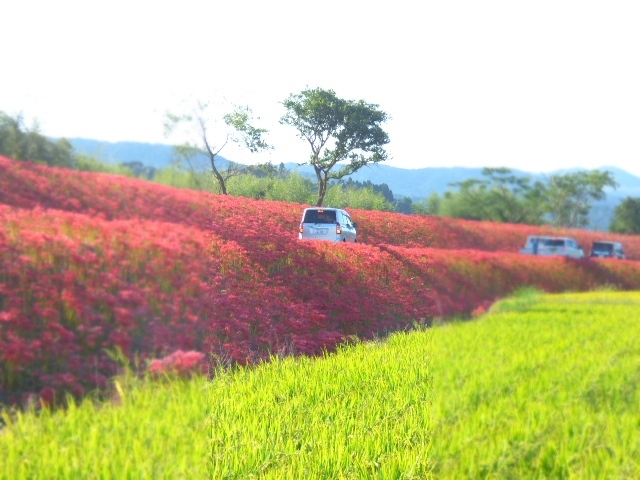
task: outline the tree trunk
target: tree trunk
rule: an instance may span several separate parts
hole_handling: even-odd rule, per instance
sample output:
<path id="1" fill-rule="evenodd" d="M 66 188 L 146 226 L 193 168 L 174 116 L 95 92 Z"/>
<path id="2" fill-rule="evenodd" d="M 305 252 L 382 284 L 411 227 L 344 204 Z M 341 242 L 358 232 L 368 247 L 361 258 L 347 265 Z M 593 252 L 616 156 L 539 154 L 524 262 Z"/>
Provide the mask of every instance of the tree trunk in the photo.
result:
<path id="1" fill-rule="evenodd" d="M 224 179 L 217 169 L 215 165 L 215 156 L 210 156 L 212 171 L 219 184 L 221 191 L 222 194 L 227 195 L 227 192 L 225 183 Z"/>
<path id="2" fill-rule="evenodd" d="M 318 198 L 316 206 L 320 207 L 323 203 L 327 188 L 328 179 L 326 177 L 326 173 L 323 177 L 322 172 L 315 164 L 314 169 L 317 177 L 318 183 Z"/>
<path id="3" fill-rule="evenodd" d="M 321 207 L 324 201 L 324 199 L 326 192 L 326 181 L 321 181 L 319 184 L 319 192 L 317 204 L 316 206 Z"/>

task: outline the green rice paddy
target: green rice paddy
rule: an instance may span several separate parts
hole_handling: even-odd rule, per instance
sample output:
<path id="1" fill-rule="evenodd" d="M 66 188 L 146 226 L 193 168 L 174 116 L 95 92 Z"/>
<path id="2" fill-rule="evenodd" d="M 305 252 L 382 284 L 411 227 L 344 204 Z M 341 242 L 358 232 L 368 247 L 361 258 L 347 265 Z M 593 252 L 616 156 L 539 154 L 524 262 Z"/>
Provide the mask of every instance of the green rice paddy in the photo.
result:
<path id="1" fill-rule="evenodd" d="M 219 372 L 214 380 L 158 381 L 121 378 L 109 402 L 85 401 L 64 411 L 50 412 L 3 413 L 6 425 L 0 432 L 0 479 L 142 478 L 289 479 L 532 478 L 640 478 L 640 292 L 601 292 L 553 295 L 525 292 L 497 304 L 485 317 L 394 335 L 383 341 L 354 345 L 320 359 L 274 358 L 270 365 Z"/>

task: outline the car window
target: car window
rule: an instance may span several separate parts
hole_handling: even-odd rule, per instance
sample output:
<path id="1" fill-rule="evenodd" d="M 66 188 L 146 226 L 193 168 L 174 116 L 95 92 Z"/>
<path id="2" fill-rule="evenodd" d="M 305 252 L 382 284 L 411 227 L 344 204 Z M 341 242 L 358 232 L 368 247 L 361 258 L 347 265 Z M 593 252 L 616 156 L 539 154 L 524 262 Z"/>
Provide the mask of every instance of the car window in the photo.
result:
<path id="1" fill-rule="evenodd" d="M 565 246 L 565 240 L 563 239 L 548 239 L 544 241 L 544 246 L 551 247 L 561 247 Z"/>
<path id="2" fill-rule="evenodd" d="M 609 243 L 599 242 L 594 242 L 593 246 L 593 250 L 598 251 L 611 253 L 613 249 L 613 245 Z"/>
<path id="3" fill-rule="evenodd" d="M 349 215 L 345 213 L 344 215 L 347 223 L 350 226 L 348 227 L 353 227 L 353 223 Z"/>
<path id="4" fill-rule="evenodd" d="M 303 222 L 306 223 L 336 223 L 336 210 L 311 209 L 313 210 L 306 210 L 305 215 Z"/>
<path id="5" fill-rule="evenodd" d="M 540 242 L 542 239 L 538 237 L 529 237 L 528 242 L 529 245 L 531 245 L 535 243 L 536 242 L 540 243 Z"/>

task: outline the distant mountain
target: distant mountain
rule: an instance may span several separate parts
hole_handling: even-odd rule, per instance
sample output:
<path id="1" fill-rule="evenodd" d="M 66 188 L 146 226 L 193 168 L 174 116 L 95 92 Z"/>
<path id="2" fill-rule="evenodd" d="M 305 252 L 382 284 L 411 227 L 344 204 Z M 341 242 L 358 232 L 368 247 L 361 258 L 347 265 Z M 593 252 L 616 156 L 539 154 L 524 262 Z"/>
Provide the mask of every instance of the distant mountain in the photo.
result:
<path id="1" fill-rule="evenodd" d="M 153 144 L 133 142 L 109 142 L 79 138 L 68 139 L 77 153 L 95 157 L 106 163 L 113 164 L 136 162 L 140 162 L 147 166 L 151 166 L 157 168 L 162 168 L 166 167 L 170 164 L 173 157 L 173 146 L 162 144 Z"/>
<path id="2" fill-rule="evenodd" d="M 614 166 L 605 166 L 598 169 L 604 171 L 610 171 L 619 185 L 616 189 L 608 189 L 607 192 L 614 196 L 621 197 L 621 198 L 629 196 L 634 197 L 640 197 L 640 177 L 633 175 L 626 171 Z"/>
<path id="3" fill-rule="evenodd" d="M 425 199 L 434 192 L 441 194 L 454 188 L 449 184 L 475 178 L 482 178 L 482 168 L 454 167 L 429 167 L 418 169 L 406 169 L 380 164 L 365 167 L 349 177 L 356 181 L 370 181 L 375 184 L 387 184 L 396 199 L 408 197 L 414 200 Z M 79 138 L 69 139 L 76 153 L 94 156 L 105 162 L 115 164 L 119 163 L 140 162 L 145 165 L 160 168 L 169 166 L 173 158 L 173 147 L 169 145 L 132 142 L 106 142 Z M 635 176 L 617 167 L 605 166 L 598 169 L 610 171 L 619 185 L 617 189 L 607 189 L 607 199 L 595 204 L 592 210 L 590 229 L 607 230 L 616 206 L 627 196 L 640 197 L 640 177 Z M 299 166 L 294 163 L 288 163 L 284 166 L 289 170 L 294 170 L 306 177 L 316 179 L 313 169 L 310 165 Z M 544 178 L 543 174 L 513 169 L 514 173 L 522 176 L 529 175 L 535 178 Z M 563 173 L 577 170 L 558 170 L 552 173 Z M 220 156 L 223 162 L 228 161 Z"/>
<path id="4" fill-rule="evenodd" d="M 78 138 L 69 139 L 76 153 L 95 157 L 105 163 L 112 164 L 139 162 L 146 166 L 154 167 L 159 169 L 167 167 L 171 164 L 174 159 L 174 146 L 163 144 L 154 144 L 135 142 L 110 142 Z M 219 161 L 224 162 L 228 161 L 223 157 L 218 155 Z"/>

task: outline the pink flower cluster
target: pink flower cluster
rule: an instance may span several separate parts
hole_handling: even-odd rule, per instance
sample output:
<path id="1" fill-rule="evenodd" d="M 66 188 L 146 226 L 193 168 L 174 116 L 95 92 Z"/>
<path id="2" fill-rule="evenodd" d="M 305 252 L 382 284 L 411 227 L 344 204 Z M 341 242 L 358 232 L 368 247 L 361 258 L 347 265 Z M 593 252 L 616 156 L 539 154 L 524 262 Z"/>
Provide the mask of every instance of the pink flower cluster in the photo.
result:
<path id="1" fill-rule="evenodd" d="M 178 350 L 173 353 L 161 359 L 155 359 L 151 361 L 148 370 L 152 375 L 167 375 L 181 377 L 189 377 L 194 374 L 206 372 L 205 354 L 195 351 L 186 351 Z"/>

